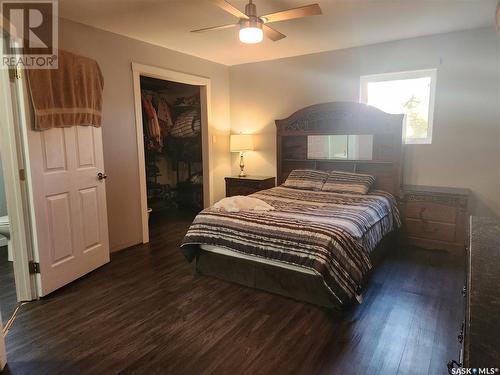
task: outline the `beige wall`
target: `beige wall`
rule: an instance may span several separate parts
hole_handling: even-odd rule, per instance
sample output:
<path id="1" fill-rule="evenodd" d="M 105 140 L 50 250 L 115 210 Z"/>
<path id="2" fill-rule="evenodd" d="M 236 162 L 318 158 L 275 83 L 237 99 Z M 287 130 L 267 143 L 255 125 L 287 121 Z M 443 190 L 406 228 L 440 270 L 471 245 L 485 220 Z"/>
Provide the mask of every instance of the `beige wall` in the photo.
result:
<path id="1" fill-rule="evenodd" d="M 66 20 L 60 20 L 60 42 L 61 48 L 94 58 L 99 62 L 105 78 L 103 128 L 105 165 L 108 176 L 107 189 L 110 246 L 113 251 L 141 242 L 140 208 L 137 152 L 131 66 L 132 61 L 211 78 L 212 85 L 212 124 L 215 128 L 216 139 L 213 148 L 214 198 L 219 200 L 224 194 L 223 177 L 238 171 L 236 154 L 232 158 L 232 166 L 228 149 L 228 136 L 230 125 L 233 132 L 245 131 L 255 133 L 257 151 L 246 155 L 247 171 L 252 174 L 276 175 L 274 120 L 288 116 L 296 110 L 315 103 L 340 100 L 359 100 L 359 75 L 429 68 L 438 68 L 438 73 L 433 145 L 407 145 L 405 183 L 471 187 L 474 193 L 478 212 L 482 214 L 500 213 L 500 188 L 499 39 L 493 28 L 446 34 L 251 64 L 228 67 Z"/>
<path id="2" fill-rule="evenodd" d="M 140 201 L 134 104 L 131 62 L 155 66 L 210 78 L 212 90 L 212 123 L 216 141 L 213 145 L 214 198 L 218 199 L 224 195 L 223 177 L 230 172 L 228 147 L 229 121 L 229 70 L 225 66 L 111 33 L 61 19 L 60 28 L 60 48 L 96 59 L 102 70 L 105 82 L 104 95 L 103 124 L 104 160 L 108 178 L 106 183 L 110 242 L 111 251 L 122 249 L 141 242 Z"/>
<path id="3" fill-rule="evenodd" d="M 251 174 L 276 176 L 275 120 L 289 116 L 296 110 L 312 104 L 331 101 L 357 101 L 359 97 L 359 79 L 361 75 L 431 68 L 438 68 L 433 140 L 432 145 L 410 145 L 406 146 L 405 183 L 445 186 L 471 187 L 474 195 L 475 212 L 482 214 L 500 213 L 500 125 L 499 92 L 500 88 L 499 39 L 493 27 L 411 39 L 362 47 L 295 57 L 265 62 L 230 67 L 231 118 L 232 130 L 255 133 L 257 151 L 246 154 L 246 170 Z M 232 173 L 239 171 L 235 154 L 232 158 Z"/>
<path id="4" fill-rule="evenodd" d="M 7 205 L 5 193 L 4 178 L 2 162 L 1 155 L 0 156 L 0 216 L 5 216 L 8 214 L 7 211 Z"/>

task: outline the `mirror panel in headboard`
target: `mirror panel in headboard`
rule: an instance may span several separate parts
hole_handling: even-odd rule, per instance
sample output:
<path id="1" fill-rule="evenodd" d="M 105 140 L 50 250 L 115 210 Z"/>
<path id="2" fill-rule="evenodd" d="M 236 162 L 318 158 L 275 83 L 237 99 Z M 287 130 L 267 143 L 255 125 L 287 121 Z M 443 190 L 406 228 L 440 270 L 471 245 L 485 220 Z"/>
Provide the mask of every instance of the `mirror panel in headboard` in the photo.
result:
<path id="1" fill-rule="evenodd" d="M 278 184 L 283 183 L 290 172 L 294 169 L 315 169 L 327 171 L 336 170 L 371 174 L 377 177 L 376 188 L 384 190 L 396 195 L 400 192 L 402 173 L 402 128 L 404 116 L 389 114 L 364 104 L 352 102 L 334 102 L 310 106 L 296 112 L 288 118 L 281 120 L 276 120 L 277 132 L 277 154 Z M 308 136 L 317 136 L 320 135 L 372 135 L 372 160 L 327 159 L 323 158 L 313 159 L 308 157 Z"/>
<path id="2" fill-rule="evenodd" d="M 307 135 L 307 158 L 314 160 L 373 160 L 373 135 Z"/>

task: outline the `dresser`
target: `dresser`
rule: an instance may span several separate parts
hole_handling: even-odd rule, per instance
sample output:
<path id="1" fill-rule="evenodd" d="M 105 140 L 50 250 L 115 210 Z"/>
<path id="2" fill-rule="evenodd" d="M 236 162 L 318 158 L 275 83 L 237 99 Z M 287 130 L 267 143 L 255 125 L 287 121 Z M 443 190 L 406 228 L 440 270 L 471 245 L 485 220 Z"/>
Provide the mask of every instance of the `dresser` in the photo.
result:
<path id="1" fill-rule="evenodd" d="M 402 241 L 408 244 L 430 249 L 440 249 L 449 251 L 463 256 L 466 244 L 468 221 L 467 222 L 470 193 L 469 189 L 412 185 L 404 185 L 399 202 L 403 224 Z"/>
<path id="2" fill-rule="evenodd" d="M 463 291 L 465 306 L 464 322 L 457 338 L 461 345 L 457 357 L 448 363 L 449 374 L 459 374 L 456 368 L 466 368 L 489 369 L 485 373 L 477 370 L 476 374 L 496 374 L 495 369 L 500 367 L 500 233 L 500 220 L 491 218 L 471 217 L 470 222 L 470 243 L 467 250 L 466 263 L 466 279 Z"/>
<path id="3" fill-rule="evenodd" d="M 226 197 L 229 197 L 239 195 L 249 195 L 257 192 L 263 190 L 275 187 L 275 177 L 259 176 L 249 176 L 243 177 L 236 176 L 232 177 L 225 177 L 226 187 Z"/>

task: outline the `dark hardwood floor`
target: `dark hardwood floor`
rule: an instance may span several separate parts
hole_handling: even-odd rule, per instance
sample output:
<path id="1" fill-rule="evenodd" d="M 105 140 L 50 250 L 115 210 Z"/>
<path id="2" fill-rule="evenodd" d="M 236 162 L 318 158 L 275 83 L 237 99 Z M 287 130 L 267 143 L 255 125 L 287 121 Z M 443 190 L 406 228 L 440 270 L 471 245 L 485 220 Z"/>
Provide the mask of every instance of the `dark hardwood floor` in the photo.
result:
<path id="1" fill-rule="evenodd" d="M 5 327 L 6 322 L 10 319 L 17 306 L 17 301 L 15 281 L 14 276 L 13 263 L 8 261 L 8 250 L 6 246 L 4 247 L 0 247 L 0 307 L 2 318 L 2 323 Z"/>
<path id="2" fill-rule="evenodd" d="M 24 306 L 6 339 L 9 363 L 6 374 L 108 374 L 123 373 L 146 374 L 399 374 L 447 374 L 446 361 L 457 356 L 457 330 L 462 313 L 461 288 L 463 280 L 463 261 L 444 252 L 413 249 L 398 249 L 388 256 L 376 270 L 364 295 L 364 303 L 342 314 L 203 276 L 195 276 L 177 247 L 192 217 L 179 215 L 173 220 L 158 221 L 152 231 L 151 246 L 138 246 L 113 255 L 111 263 L 42 300 Z"/>

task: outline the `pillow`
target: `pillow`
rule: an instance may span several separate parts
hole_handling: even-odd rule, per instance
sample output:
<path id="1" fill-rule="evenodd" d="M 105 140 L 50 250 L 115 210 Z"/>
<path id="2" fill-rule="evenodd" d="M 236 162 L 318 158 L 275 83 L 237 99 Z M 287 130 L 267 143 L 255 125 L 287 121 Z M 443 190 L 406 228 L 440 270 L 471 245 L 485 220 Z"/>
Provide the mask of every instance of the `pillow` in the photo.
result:
<path id="1" fill-rule="evenodd" d="M 328 173 L 323 171 L 302 169 L 298 169 L 292 171 L 287 178 L 283 185 L 283 186 L 293 188 L 308 190 L 321 190 L 322 187 L 329 175 Z"/>
<path id="2" fill-rule="evenodd" d="M 340 192 L 362 194 L 366 194 L 374 183 L 375 181 L 375 177 L 371 175 L 354 173 L 338 171 L 331 171 L 327 179 L 322 188 L 323 191 L 336 192 Z"/>

